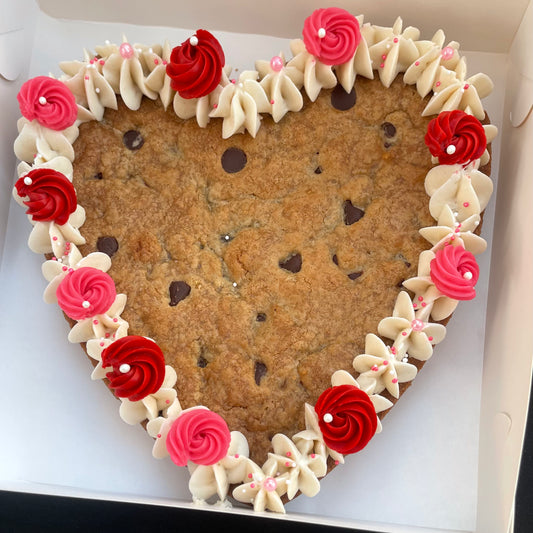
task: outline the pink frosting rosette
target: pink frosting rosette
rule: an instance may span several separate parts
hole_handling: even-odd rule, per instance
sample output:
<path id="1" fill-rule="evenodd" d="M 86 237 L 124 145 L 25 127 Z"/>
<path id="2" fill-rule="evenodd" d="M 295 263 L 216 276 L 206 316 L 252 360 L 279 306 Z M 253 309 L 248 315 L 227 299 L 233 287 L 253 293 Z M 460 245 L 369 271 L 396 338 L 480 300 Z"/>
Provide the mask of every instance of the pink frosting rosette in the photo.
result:
<path id="1" fill-rule="evenodd" d="M 333 7 L 316 10 L 304 21 L 303 38 L 307 51 L 316 57 L 325 65 L 340 65 L 347 62 L 353 57 L 361 39 L 359 23 L 356 18 L 344 9 Z"/>
<path id="2" fill-rule="evenodd" d="M 173 462 L 179 466 L 186 466 L 189 461 L 201 465 L 213 465 L 223 459 L 227 454 L 230 445 L 231 435 L 228 426 L 221 416 L 205 408 L 201 407 L 183 411 L 171 426 L 166 439 L 166 447 Z"/>
<path id="3" fill-rule="evenodd" d="M 437 289 L 444 295 L 455 300 L 471 300 L 476 296 L 475 287 L 479 277 L 479 267 L 473 254 L 465 249 L 461 246 L 452 246 L 448 245 L 436 252 L 435 257 L 430 263 L 430 276 Z"/>
<path id="4" fill-rule="evenodd" d="M 78 110 L 75 98 L 73 94 L 63 82 L 46 76 L 38 76 L 27 81 L 23 84 L 17 97 L 22 115 L 30 121 L 37 120 L 42 126 L 54 130 L 64 130 L 75 123 L 77 116 Z"/>
<path id="5" fill-rule="evenodd" d="M 59 306 L 64 311 L 66 315 L 75 320 L 81 320 L 101 314 L 106 313 L 116 299 L 116 291 L 114 283 L 111 277 L 106 273 L 96 268 L 88 267 L 83 267 L 71 271 L 65 276 L 57 288 L 56 295 Z"/>

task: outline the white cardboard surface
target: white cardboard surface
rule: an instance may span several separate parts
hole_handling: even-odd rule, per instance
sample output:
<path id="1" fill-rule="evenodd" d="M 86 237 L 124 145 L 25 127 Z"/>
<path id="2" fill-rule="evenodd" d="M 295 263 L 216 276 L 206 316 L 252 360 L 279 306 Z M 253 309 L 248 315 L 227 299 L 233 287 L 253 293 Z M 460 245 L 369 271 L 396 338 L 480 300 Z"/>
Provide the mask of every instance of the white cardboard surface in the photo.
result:
<path id="1" fill-rule="evenodd" d="M 22 210 L 11 202 L 4 257 L 0 272 L 3 300 L 0 309 L 0 334 L 4 341 L 4 366 L 0 378 L 0 397 L 8 410 L 0 440 L 0 456 L 9 459 L 0 463 L 0 488 L 85 495 L 106 494 L 111 498 L 188 505 L 187 471 L 173 466 L 169 460 L 158 461 L 151 457 L 152 441 L 140 427 L 130 427 L 119 420 L 118 403 L 100 382 L 90 382 L 91 365 L 79 347 L 67 343 L 68 328 L 58 309 L 41 302 L 45 281 L 38 275 L 42 259 L 28 250 L 26 242 L 30 227 Z M 476 523 L 479 437 L 479 415 L 482 381 L 485 308 L 488 294 L 490 248 L 479 260 L 482 271 L 477 300 L 462 304 L 450 322 L 449 337 L 437 348 L 435 355 L 400 402 L 384 420 L 384 429 L 362 453 L 353 456 L 322 481 L 321 493 L 313 499 L 301 497 L 287 505 L 287 511 L 297 517 L 312 515 L 313 520 L 371 527 L 382 530 L 398 523 L 396 531 L 414 531 L 410 526 L 475 531 Z M 161 42 L 165 38 L 177 44 L 190 35 L 190 31 L 128 26 L 123 24 L 96 24 L 58 21 L 39 14 L 35 42 L 47 42 L 46 48 L 35 47 L 29 76 L 49 72 L 59 75 L 58 61 L 82 56 L 82 48 L 100 44 L 106 39 L 120 42 L 123 31 L 132 42 Z M 288 48 L 288 40 L 236 35 L 234 46 L 227 44 L 231 36 L 217 32 L 226 52 L 228 64 L 249 69 L 255 58 L 269 58 Z M 500 124 L 503 101 L 505 55 L 480 53 L 468 55 L 470 74 L 483 71 L 490 75 L 498 88 L 486 102 L 493 123 Z M 490 240 L 495 205 L 493 200 L 485 214 L 483 235 Z M 493 177 L 498 167 L 499 149 L 494 143 Z M 429 39 L 436 28 L 432 26 L 422 34 Z"/>

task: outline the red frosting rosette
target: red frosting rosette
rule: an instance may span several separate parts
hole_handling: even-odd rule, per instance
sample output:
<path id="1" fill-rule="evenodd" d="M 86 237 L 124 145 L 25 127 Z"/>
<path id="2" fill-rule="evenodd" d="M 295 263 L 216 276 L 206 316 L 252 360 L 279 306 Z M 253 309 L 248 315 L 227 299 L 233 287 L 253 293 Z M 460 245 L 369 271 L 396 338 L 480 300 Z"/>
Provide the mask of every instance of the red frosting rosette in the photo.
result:
<path id="1" fill-rule="evenodd" d="M 173 462 L 179 466 L 186 466 L 189 461 L 201 465 L 213 465 L 226 456 L 231 442 L 231 436 L 228 426 L 221 416 L 203 407 L 184 410 L 172 424 L 166 438 L 166 447 Z"/>
<path id="2" fill-rule="evenodd" d="M 316 10 L 304 21 L 303 38 L 307 51 L 316 57 L 323 63 L 327 65 L 339 65 L 347 62 L 353 57 L 361 39 L 359 23 L 355 17 L 345 10 L 337 7 L 331 7 Z"/>
<path id="3" fill-rule="evenodd" d="M 74 186 L 66 176 L 56 170 L 45 168 L 39 168 L 31 171 L 26 175 L 18 179 L 15 185 L 19 197 L 28 197 L 29 199 L 23 202 L 28 208 L 26 212 L 36 222 L 53 221 L 60 225 L 66 224 L 70 215 L 76 210 L 77 199 Z"/>
<path id="4" fill-rule="evenodd" d="M 110 386 L 118 397 L 126 398 L 132 401 L 138 401 L 160 390 L 165 374 L 165 362 L 163 353 L 159 346 L 153 341 L 144 337 L 132 335 L 120 338 L 104 349 L 102 353 L 102 367 L 106 368 L 111 366 L 113 370 L 105 374 L 110 382 Z"/>
<path id="5" fill-rule="evenodd" d="M 433 156 L 438 158 L 439 164 L 444 165 L 460 164 L 465 165 L 481 157 L 485 150 L 487 143 L 486 136 L 483 126 L 479 120 L 473 116 L 459 110 L 441 112 L 435 119 L 430 121 L 425 138 L 425 142 Z"/>
<path id="6" fill-rule="evenodd" d="M 436 252 L 435 257 L 430 263 L 430 276 L 437 289 L 444 295 L 456 300 L 471 300 L 476 296 L 475 287 L 479 277 L 479 267 L 473 254 L 465 249 L 461 246 L 454 246 L 448 245 Z"/>
<path id="7" fill-rule="evenodd" d="M 59 306 L 64 311 L 66 315 L 75 320 L 81 320 L 107 312 L 113 303 L 116 297 L 116 291 L 114 283 L 111 277 L 106 273 L 98 269 L 90 267 L 82 267 L 67 273 L 57 288 L 56 294 Z"/>
<path id="8" fill-rule="evenodd" d="M 363 391 L 354 385 L 345 384 L 332 387 L 322 393 L 315 405 L 315 411 L 318 417 L 318 422 L 325 444 L 331 449 L 344 455 L 355 453 L 363 449 L 374 435 L 377 428 L 377 417 L 375 409 L 367 393 Z"/>
<path id="9" fill-rule="evenodd" d="M 75 97 L 64 83 L 56 79 L 45 76 L 38 76 L 27 81 L 23 84 L 17 97 L 22 115 L 30 121 L 35 119 L 43 126 L 53 130 L 64 130 L 73 124 L 76 120 L 78 111 Z"/>
<path id="10" fill-rule="evenodd" d="M 220 82 L 222 75 L 222 70 L 225 64 L 225 57 L 221 46 L 217 39 L 208 31 L 199 28 L 194 36 L 172 50 L 169 62 L 166 67 L 166 73 L 171 79 L 171 88 L 179 93 L 181 97 L 189 99 L 202 97 L 212 92 Z"/>

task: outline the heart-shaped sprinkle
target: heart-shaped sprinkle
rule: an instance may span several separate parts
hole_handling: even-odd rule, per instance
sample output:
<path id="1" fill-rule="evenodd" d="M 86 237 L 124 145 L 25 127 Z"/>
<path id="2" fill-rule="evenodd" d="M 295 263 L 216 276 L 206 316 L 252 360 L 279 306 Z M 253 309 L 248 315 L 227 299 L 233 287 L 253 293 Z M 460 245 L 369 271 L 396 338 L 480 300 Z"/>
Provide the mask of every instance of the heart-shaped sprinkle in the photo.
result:
<path id="1" fill-rule="evenodd" d="M 169 287 L 170 301 L 169 306 L 175 306 L 181 301 L 188 297 L 190 293 L 191 289 L 190 285 L 183 281 L 172 281 Z"/>

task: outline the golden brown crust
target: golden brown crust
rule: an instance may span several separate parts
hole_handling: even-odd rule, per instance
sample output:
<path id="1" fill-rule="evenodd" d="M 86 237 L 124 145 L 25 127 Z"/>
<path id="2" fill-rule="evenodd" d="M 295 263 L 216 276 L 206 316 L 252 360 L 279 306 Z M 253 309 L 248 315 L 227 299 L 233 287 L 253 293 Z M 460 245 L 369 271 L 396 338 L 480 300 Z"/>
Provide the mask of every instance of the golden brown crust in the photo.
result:
<path id="1" fill-rule="evenodd" d="M 262 465 L 274 433 L 292 435 L 303 428 L 303 403 L 314 404 L 319 394 L 330 385 L 331 373 L 342 368 L 353 373 L 352 358 L 363 352 L 366 333 L 377 333 L 377 323 L 391 312 L 402 281 L 416 274 L 418 254 L 429 245 L 417 233 L 421 227 L 432 225 L 423 179 L 432 164 L 423 140 L 429 119 L 420 116 L 424 103 L 414 89 L 397 79 L 388 90 L 381 83 L 357 78 L 355 107 L 341 112 L 331 106 L 331 91 L 323 91 L 315 104 L 307 102 L 302 112 L 287 115 L 278 125 L 266 116 L 255 140 L 247 134 L 221 140 L 221 122 L 213 121 L 203 130 L 193 121 L 183 121 L 157 103 L 146 100 L 135 113 L 121 104 L 118 111 L 107 110 L 103 121 L 83 124 L 74 147 L 76 152 L 74 181 L 80 203 L 88 210 L 83 232 L 88 244 L 80 248 L 84 255 L 96 250 L 98 237 L 115 236 L 119 245 L 110 271 L 119 292 L 127 293 L 128 305 L 123 316 L 130 324 L 130 333 L 154 337 L 178 374 L 177 392 L 183 408 L 202 403 L 225 417 L 231 430 L 241 430 L 249 441 L 252 459 Z M 240 172 L 228 173 L 221 166 L 222 153 L 233 146 L 243 150 L 248 161 Z M 190 293 L 175 305 L 171 305 L 170 284 L 181 280 L 191 287 Z M 140 131 L 145 143 L 139 150 L 130 150 L 123 143 L 123 134 L 129 130 Z M 365 212 L 361 219 L 347 226 L 345 216 L 346 201 Z M 279 266 L 296 254 L 301 255 L 301 270 L 293 273 Z M 397 132 L 392 136 L 383 123 L 391 123 Z"/>

